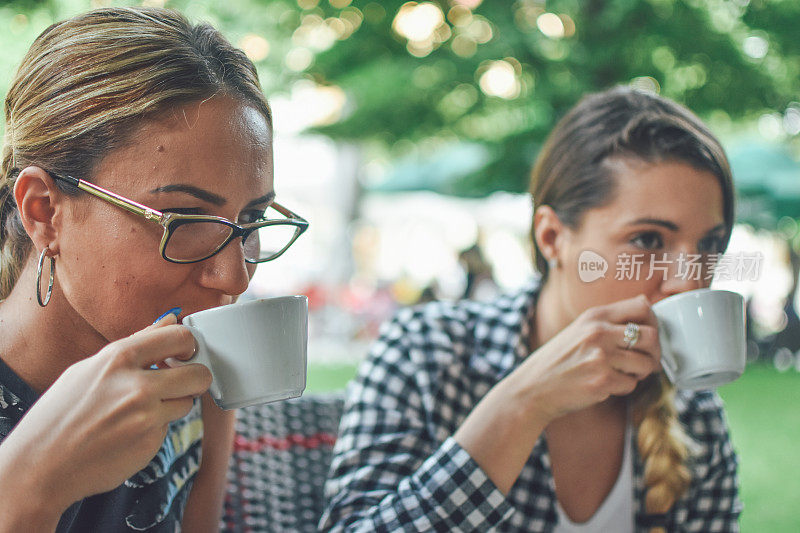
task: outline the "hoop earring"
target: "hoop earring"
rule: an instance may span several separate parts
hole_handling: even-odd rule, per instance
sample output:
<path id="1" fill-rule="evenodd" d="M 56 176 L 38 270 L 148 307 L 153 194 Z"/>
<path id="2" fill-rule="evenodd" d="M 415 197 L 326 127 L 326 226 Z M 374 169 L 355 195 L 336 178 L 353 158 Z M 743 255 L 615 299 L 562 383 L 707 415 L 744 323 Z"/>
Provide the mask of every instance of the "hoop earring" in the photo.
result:
<path id="1" fill-rule="evenodd" d="M 51 296 L 54 282 L 55 262 L 54 256 L 48 256 L 49 248 L 46 246 L 42 251 L 39 257 L 37 269 L 36 291 L 37 299 L 39 306 L 44 307 L 49 303 Z M 46 256 L 50 258 L 50 271 L 48 287 L 44 300 L 42 302 L 40 286 L 44 260 Z"/>

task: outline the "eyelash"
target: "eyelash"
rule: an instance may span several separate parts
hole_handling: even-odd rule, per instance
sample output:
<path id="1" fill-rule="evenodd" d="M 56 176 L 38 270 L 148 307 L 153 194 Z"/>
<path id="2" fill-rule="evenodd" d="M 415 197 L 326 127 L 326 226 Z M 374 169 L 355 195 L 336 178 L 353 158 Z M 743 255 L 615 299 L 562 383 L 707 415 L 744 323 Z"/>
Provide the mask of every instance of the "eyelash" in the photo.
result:
<path id="1" fill-rule="evenodd" d="M 245 212 L 240 218 L 239 221 L 241 223 L 250 223 L 257 222 L 263 220 L 267 218 L 265 210 L 253 210 Z M 247 218 L 249 220 L 243 220 Z"/>
<path id="2" fill-rule="evenodd" d="M 239 218 L 239 223 L 252 223 L 267 218 L 265 210 L 251 210 L 243 213 Z M 201 208 L 169 208 L 162 211 L 165 212 L 180 214 L 205 214 Z"/>
<path id="3" fill-rule="evenodd" d="M 652 231 L 645 231 L 647 232 L 642 232 L 635 235 L 631 238 L 630 243 L 636 247 L 645 250 L 651 250 L 658 249 L 662 248 L 664 244 L 662 236 L 658 232 Z M 647 246 L 642 244 L 640 240 L 644 237 L 656 237 L 659 243 L 655 246 Z"/>
<path id="4" fill-rule="evenodd" d="M 630 243 L 636 247 L 643 250 L 657 250 L 663 248 L 664 244 L 664 240 L 660 233 L 653 231 L 646 231 L 636 234 L 631 238 Z M 710 236 L 701 240 L 698 244 L 698 252 L 704 254 L 711 254 L 722 253 L 724 244 L 723 237 L 717 236 Z M 649 246 L 642 243 L 642 238 L 654 238 L 658 241 L 656 245 Z"/>

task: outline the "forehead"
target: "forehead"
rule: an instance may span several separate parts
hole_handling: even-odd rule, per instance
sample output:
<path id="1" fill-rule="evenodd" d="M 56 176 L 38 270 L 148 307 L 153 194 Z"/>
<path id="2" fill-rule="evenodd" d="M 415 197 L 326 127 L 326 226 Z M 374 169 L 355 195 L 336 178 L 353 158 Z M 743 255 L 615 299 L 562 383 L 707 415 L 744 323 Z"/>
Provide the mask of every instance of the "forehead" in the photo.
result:
<path id="1" fill-rule="evenodd" d="M 724 222 L 724 204 L 722 188 L 717 177 L 709 171 L 701 170 L 683 162 L 669 161 L 650 163 L 633 160 L 617 160 L 608 162 L 614 183 L 612 198 L 606 205 L 586 211 L 581 226 L 588 222 L 600 228 L 617 228 L 634 220 L 648 218 L 672 221 L 687 231 L 704 232 Z"/>
<path id="2" fill-rule="evenodd" d="M 165 117 L 143 123 L 129 144 L 109 154 L 98 168 L 98 179 L 107 178 L 138 191 L 176 183 L 189 184 L 212 191 L 232 199 L 239 196 L 249 198 L 262 195 L 272 190 L 272 131 L 265 117 L 255 108 L 231 98 L 218 96 L 201 102 L 191 103 L 173 110 Z"/>

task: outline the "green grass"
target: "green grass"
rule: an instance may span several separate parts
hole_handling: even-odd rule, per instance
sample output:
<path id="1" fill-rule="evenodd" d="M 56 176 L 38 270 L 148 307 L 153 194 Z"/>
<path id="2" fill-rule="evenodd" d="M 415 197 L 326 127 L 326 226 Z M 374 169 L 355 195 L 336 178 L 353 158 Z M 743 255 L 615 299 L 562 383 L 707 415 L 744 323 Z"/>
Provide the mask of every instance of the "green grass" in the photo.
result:
<path id="1" fill-rule="evenodd" d="M 800 532 L 800 373 L 793 371 L 781 373 L 769 366 L 751 365 L 739 380 L 720 389 L 720 394 L 725 402 L 732 439 L 740 461 L 739 473 L 741 488 L 741 497 L 745 507 L 740 522 L 742 533 L 776 532 Z"/>
<path id="2" fill-rule="evenodd" d="M 741 488 L 741 497 L 745 507 L 740 522 L 742 533 L 795 533 L 800 531 L 800 373 L 792 371 L 780 373 L 770 366 L 751 365 L 740 380 L 719 389 L 725 403 L 733 442 L 740 461 L 739 475 Z M 309 365 L 307 392 L 328 392 L 342 389 L 357 371 L 354 365 L 316 365 Z"/>
<path id="3" fill-rule="evenodd" d="M 309 364 L 307 372 L 307 382 L 306 393 L 319 393 L 335 391 L 344 389 L 347 383 L 355 376 L 357 369 L 356 365 L 340 364 L 331 365 L 325 364 Z"/>

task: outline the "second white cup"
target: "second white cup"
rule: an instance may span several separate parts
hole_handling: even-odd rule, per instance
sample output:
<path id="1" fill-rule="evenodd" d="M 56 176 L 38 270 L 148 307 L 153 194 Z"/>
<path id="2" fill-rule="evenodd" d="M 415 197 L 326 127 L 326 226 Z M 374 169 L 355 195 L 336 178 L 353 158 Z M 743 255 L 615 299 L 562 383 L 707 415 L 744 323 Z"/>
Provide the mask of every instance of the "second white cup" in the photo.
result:
<path id="1" fill-rule="evenodd" d="M 699 289 L 681 293 L 661 300 L 651 307 L 657 317 L 662 357 L 662 365 L 667 376 L 678 388 L 691 389 L 710 389 L 733 381 L 743 374 L 745 367 L 746 353 L 744 299 L 739 293 L 723 290 Z"/>

